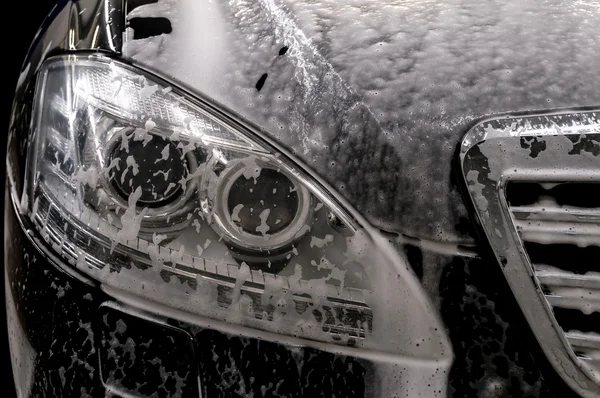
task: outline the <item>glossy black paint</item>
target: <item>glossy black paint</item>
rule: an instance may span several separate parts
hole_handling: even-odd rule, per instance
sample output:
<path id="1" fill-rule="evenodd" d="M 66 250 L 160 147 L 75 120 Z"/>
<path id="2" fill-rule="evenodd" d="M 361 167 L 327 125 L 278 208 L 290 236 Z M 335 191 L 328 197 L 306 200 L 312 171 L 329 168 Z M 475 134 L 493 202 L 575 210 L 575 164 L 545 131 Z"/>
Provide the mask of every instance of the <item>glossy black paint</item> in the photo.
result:
<path id="1" fill-rule="evenodd" d="M 113 386 L 118 390 L 148 396 L 155 394 L 159 396 L 182 396 L 194 398 L 199 396 L 196 357 L 192 337 L 181 330 L 162 324 L 144 321 L 105 305 L 98 310 L 101 319 L 99 352 L 102 380 L 106 385 Z"/>

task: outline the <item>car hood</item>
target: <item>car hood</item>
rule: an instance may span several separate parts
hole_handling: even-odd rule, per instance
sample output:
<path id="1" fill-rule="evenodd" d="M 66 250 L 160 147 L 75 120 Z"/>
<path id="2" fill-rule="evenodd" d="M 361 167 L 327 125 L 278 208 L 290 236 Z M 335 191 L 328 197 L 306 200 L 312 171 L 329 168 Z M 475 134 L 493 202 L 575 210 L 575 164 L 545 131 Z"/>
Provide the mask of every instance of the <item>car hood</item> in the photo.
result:
<path id="1" fill-rule="evenodd" d="M 213 98 L 265 130 L 325 178 L 376 226 L 386 230 L 442 241 L 467 242 L 473 240 L 466 221 L 467 211 L 453 178 L 452 163 L 460 138 L 477 120 L 494 114 L 598 105 L 600 101 L 600 91 L 595 84 L 600 63 L 600 7 L 592 2 L 565 0 L 493 0 L 395 1 L 361 0 L 352 1 L 234 0 L 227 2 L 204 0 L 160 0 L 156 3 L 139 6 L 130 11 L 123 56 Z M 151 37 L 131 29 L 141 23 L 157 28 Z"/>

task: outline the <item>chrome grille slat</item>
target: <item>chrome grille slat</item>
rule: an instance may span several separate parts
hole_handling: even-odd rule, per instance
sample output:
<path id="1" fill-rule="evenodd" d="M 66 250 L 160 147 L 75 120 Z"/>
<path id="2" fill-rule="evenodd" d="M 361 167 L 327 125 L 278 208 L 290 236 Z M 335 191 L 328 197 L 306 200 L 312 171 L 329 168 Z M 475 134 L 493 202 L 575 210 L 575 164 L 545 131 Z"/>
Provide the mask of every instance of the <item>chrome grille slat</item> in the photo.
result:
<path id="1" fill-rule="evenodd" d="M 575 352 L 578 359 L 584 363 L 589 367 L 600 371 L 600 334 L 585 333 L 579 332 L 569 332 L 564 334 L 568 342 Z"/>
<path id="2" fill-rule="evenodd" d="M 545 221 L 532 221 L 515 219 L 515 225 L 521 236 L 524 241 L 547 244 L 562 243 L 574 244 L 581 246 L 598 245 L 600 241 L 600 224 L 592 223 L 579 223 L 567 222 Z"/>
<path id="3" fill-rule="evenodd" d="M 554 269 L 551 267 L 547 267 L 543 265 L 534 265 L 535 274 L 541 285 L 550 286 L 554 286 L 577 287 L 593 289 L 600 289 L 600 273 L 597 275 L 578 275 L 570 272 Z"/>
<path id="4" fill-rule="evenodd" d="M 600 334 L 595 334 L 576 332 L 566 332 L 565 336 L 567 340 L 573 347 L 578 348 L 588 348 L 597 350 L 600 355 Z"/>
<path id="5" fill-rule="evenodd" d="M 509 206 L 509 213 L 512 217 L 514 225 L 528 255 L 530 263 L 542 259 L 554 262 L 551 255 L 532 250 L 531 242 L 541 247 L 551 249 L 567 259 L 558 261 L 562 268 L 558 268 L 551 265 L 533 263 L 532 269 L 546 300 L 555 313 L 559 309 L 575 311 L 586 316 L 600 312 L 600 258 L 591 260 L 589 254 L 584 256 L 582 250 L 600 245 L 600 208 L 562 207 L 549 197 L 544 197 L 543 201 L 525 206 Z M 600 370 L 600 333 L 578 331 L 565 317 L 559 317 L 557 322 L 569 347 L 577 359 L 589 370 L 596 373 Z M 556 248 L 572 245 L 568 253 Z M 518 190 L 518 183 L 514 183 L 511 189 Z"/>
<path id="6" fill-rule="evenodd" d="M 517 220 L 538 221 L 560 221 L 578 223 L 600 223 L 600 209 L 565 208 L 556 206 L 544 206 L 511 206 L 510 211 Z"/>
<path id="7" fill-rule="evenodd" d="M 590 261 L 589 257 L 583 257 L 581 249 L 600 245 L 600 208 L 562 207 L 549 197 L 544 197 L 543 201 L 525 206 L 509 206 L 509 213 L 513 217 L 513 222 L 531 262 L 544 258 L 551 260 L 548 255 L 530 251 L 531 243 L 542 244 L 544 248 L 550 249 L 572 244 L 570 253 L 561 253 L 569 259 L 560 261 L 562 269 L 546 264 L 533 263 L 532 269 L 547 302 L 553 310 L 557 308 L 576 311 L 589 315 L 600 311 L 600 259 Z M 590 369 L 598 369 L 600 365 L 600 334 L 571 330 L 572 326 L 562 318 L 558 324 L 563 331 L 565 340 L 577 358 Z M 518 192 L 519 183 L 513 183 L 511 189 Z M 590 270 L 581 274 L 582 270 Z M 540 185 L 545 184 L 541 180 Z"/>
<path id="8" fill-rule="evenodd" d="M 595 295 L 590 295 L 590 298 L 586 298 L 587 294 L 581 294 L 582 288 L 564 287 L 560 287 L 558 292 L 553 291 L 552 294 L 546 294 L 545 296 L 548 301 L 553 307 L 557 307 L 571 309 L 578 309 L 585 313 L 600 312 L 600 297 L 598 297 L 599 291 L 594 291 Z"/>

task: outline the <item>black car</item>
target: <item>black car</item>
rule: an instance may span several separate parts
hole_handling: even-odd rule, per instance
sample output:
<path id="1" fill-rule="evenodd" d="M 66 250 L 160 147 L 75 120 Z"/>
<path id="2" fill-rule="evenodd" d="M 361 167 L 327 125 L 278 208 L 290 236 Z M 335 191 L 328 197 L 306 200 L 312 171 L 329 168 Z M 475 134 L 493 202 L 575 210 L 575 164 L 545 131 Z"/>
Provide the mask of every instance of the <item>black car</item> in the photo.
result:
<path id="1" fill-rule="evenodd" d="M 597 70 L 600 65 L 600 10 L 594 2 L 557 0 L 357 1 L 232 0 L 228 2 L 193 0 L 64 0 L 57 4 L 35 38 L 22 68 L 13 105 L 8 140 L 5 228 L 6 309 L 14 379 L 19 397 L 567 397 L 600 397 L 600 121 Z"/>

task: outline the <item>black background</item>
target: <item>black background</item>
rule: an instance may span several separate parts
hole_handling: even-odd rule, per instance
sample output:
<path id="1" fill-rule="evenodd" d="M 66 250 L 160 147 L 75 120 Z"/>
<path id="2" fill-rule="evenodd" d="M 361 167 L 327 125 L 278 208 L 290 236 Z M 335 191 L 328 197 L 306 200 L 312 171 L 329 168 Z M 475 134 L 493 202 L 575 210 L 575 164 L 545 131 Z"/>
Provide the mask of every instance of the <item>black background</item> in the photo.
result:
<path id="1" fill-rule="evenodd" d="M 6 145 L 8 134 L 9 120 L 13 95 L 23 61 L 30 44 L 39 27 L 57 1 L 53 0 L 12 0 L 1 3 L 2 14 L 2 38 L 0 51 L 2 55 L 0 58 L 2 78 L 2 102 L 0 128 L 2 151 L 2 160 L 3 176 L 6 184 Z M 2 378 L 3 392 L 2 396 L 9 398 L 16 396 L 12 379 L 12 372 L 7 371 L 10 367 L 10 357 L 8 347 L 8 337 L 6 325 L 6 315 L 4 303 L 4 273 L 3 271 L 0 291 L 1 295 L 0 315 L 2 320 L 0 324 L 0 340 L 2 348 L 1 354 L 4 364 L 0 368 L 3 374 Z M 2 209 L 4 209 L 4 193 L 2 199 Z"/>

